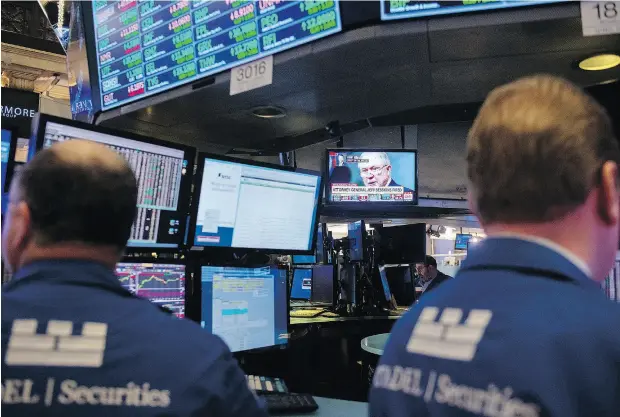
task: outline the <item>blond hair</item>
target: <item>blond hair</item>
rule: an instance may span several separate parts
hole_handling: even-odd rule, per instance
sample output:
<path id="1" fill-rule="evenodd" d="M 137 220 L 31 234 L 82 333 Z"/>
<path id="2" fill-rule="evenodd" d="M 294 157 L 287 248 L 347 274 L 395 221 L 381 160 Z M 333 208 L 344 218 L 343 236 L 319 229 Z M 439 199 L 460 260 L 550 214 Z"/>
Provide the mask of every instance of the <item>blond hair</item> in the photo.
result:
<path id="1" fill-rule="evenodd" d="M 487 97 L 469 133 L 467 143 L 467 168 L 472 202 L 483 223 L 545 222 L 560 218 L 583 203 L 599 178 L 601 165 L 606 161 L 620 162 L 620 152 L 609 117 L 604 108 L 578 87 L 563 79 L 544 74 L 521 79 L 495 89 Z"/>

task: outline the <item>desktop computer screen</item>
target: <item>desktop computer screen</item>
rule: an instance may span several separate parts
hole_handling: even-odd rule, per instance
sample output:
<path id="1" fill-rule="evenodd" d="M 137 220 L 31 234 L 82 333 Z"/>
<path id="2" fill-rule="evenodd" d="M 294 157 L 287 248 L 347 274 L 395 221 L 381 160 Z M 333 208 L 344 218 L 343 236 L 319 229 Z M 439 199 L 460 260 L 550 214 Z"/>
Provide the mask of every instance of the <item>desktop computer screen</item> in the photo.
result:
<path id="1" fill-rule="evenodd" d="M 201 154 L 199 158 L 199 182 L 196 187 L 197 192 L 195 210 L 192 216 L 195 220 L 192 243 L 196 246 L 268 250 L 273 253 L 311 252 L 317 221 L 318 200 L 321 187 L 321 177 L 319 173 L 299 172 L 287 168 L 237 160 L 219 159 Z"/>
<path id="2" fill-rule="evenodd" d="M 310 300 L 311 298 L 313 282 L 313 269 L 309 268 L 294 268 L 293 271 L 293 279 L 291 287 L 291 293 L 290 298 L 296 300 Z"/>
<path id="3" fill-rule="evenodd" d="M 316 265 L 312 267 L 311 302 L 334 304 L 334 265 Z"/>
<path id="4" fill-rule="evenodd" d="M 147 299 L 154 303 L 171 311 L 178 317 L 183 318 L 185 315 L 185 265 L 177 264 L 130 263 L 121 262 L 116 265 L 116 274 L 122 286 L 137 296 Z"/>
<path id="5" fill-rule="evenodd" d="M 388 281 L 386 272 L 385 267 L 381 266 L 380 268 L 379 266 L 379 272 L 383 291 L 386 301 L 390 302 L 392 296 Z"/>
<path id="6" fill-rule="evenodd" d="M 201 326 L 206 330 L 221 337 L 233 352 L 243 351 L 265 347 L 286 344 L 288 336 L 288 322 L 287 271 L 273 266 L 250 268 L 214 266 L 202 266 L 201 271 Z"/>
<path id="7" fill-rule="evenodd" d="M 365 226 L 363 221 L 356 221 L 358 222 L 348 223 L 348 234 L 350 253 L 350 261 L 362 261 L 364 254 L 364 246 Z"/>
<path id="8" fill-rule="evenodd" d="M 467 250 L 469 241 L 472 237 L 472 235 L 471 234 L 467 234 L 457 233 L 455 239 L 455 250 Z"/>
<path id="9" fill-rule="evenodd" d="M 128 243 L 128 247 L 161 248 L 177 248 L 184 242 L 191 178 L 193 170 L 194 150 L 185 146 L 158 141 L 151 139 L 114 131 L 47 115 L 39 115 L 37 131 L 37 149 L 46 148 L 56 143 L 72 139 L 78 139 L 98 142 L 110 148 L 125 158 L 133 170 L 138 182 L 138 212 Z"/>

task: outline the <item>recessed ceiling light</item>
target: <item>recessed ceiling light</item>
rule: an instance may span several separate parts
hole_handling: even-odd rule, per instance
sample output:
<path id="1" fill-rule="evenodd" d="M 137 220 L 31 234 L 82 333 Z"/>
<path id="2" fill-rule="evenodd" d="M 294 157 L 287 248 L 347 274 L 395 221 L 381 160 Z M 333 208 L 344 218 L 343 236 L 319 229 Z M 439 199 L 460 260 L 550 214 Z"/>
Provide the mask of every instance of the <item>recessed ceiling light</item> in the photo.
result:
<path id="1" fill-rule="evenodd" d="M 267 119 L 283 118 L 287 115 L 286 110 L 283 108 L 275 106 L 260 106 L 252 109 L 252 113 L 255 117 Z"/>
<path id="2" fill-rule="evenodd" d="M 620 56 L 616 54 L 600 54 L 585 59 L 579 62 L 579 66 L 582 70 L 591 71 L 598 71 L 613 68 L 620 65 Z"/>

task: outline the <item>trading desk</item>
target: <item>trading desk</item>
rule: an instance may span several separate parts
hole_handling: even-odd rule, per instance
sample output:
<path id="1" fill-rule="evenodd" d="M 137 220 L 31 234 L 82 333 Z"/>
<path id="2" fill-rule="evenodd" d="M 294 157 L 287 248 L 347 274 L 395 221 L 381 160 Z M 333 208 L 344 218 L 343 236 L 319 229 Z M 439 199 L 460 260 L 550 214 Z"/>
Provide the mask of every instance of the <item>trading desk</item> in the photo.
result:
<path id="1" fill-rule="evenodd" d="M 292 417 L 338 417 L 362 417 L 368 415 L 368 404 L 363 402 L 350 401 L 340 400 L 322 397 L 313 397 L 319 406 L 319 408 L 315 413 L 309 414 L 289 415 Z"/>
<path id="2" fill-rule="evenodd" d="M 295 325 L 314 324 L 340 323 L 345 322 L 360 322 L 376 320 L 397 320 L 403 316 L 399 315 L 392 315 L 388 316 L 357 316 L 335 317 L 322 317 L 320 316 L 312 318 L 290 318 L 290 325 L 295 326 Z"/>

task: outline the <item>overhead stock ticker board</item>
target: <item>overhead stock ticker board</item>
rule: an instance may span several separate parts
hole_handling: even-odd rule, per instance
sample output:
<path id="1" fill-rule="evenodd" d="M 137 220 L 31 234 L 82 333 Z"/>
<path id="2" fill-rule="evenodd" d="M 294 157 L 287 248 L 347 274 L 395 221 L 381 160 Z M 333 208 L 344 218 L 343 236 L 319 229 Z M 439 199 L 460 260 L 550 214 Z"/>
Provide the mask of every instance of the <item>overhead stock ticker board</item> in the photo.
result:
<path id="1" fill-rule="evenodd" d="M 442 1 L 418 1 L 396 0 L 381 0 L 381 16 L 382 20 L 392 20 L 441 15 L 507 8 L 554 3 L 562 0 L 521 0 L 517 1 L 483 0 Z"/>
<path id="2" fill-rule="evenodd" d="M 94 31 L 102 110 L 108 110 L 265 56 L 303 44 L 341 31 L 341 21 L 338 1 L 292 1 L 276 0 L 246 1 L 238 0 L 214 1 L 122 1 L 95 1 L 93 5 Z"/>

